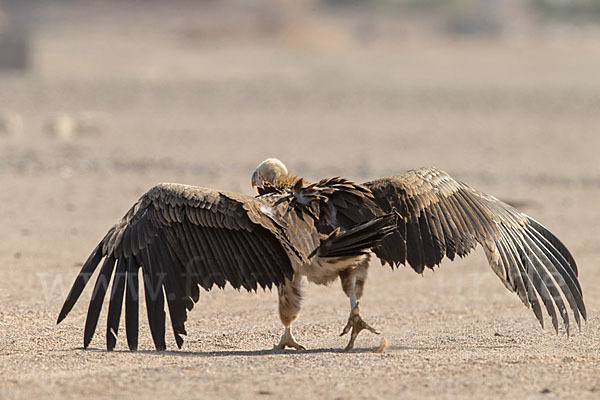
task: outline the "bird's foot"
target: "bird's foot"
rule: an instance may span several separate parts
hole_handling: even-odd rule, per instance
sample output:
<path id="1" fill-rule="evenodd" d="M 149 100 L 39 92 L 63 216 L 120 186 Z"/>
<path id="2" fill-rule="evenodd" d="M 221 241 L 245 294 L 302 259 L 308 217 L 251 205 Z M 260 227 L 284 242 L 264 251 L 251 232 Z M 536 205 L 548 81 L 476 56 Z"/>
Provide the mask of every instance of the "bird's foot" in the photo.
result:
<path id="1" fill-rule="evenodd" d="M 282 350 L 287 347 L 294 348 L 297 350 L 306 350 L 306 347 L 298 343 L 295 339 L 291 331 L 291 328 L 287 327 L 279 343 L 273 347 L 273 350 Z"/>
<path id="2" fill-rule="evenodd" d="M 342 336 L 346 334 L 352 329 L 350 340 L 344 351 L 347 352 L 353 348 L 355 340 L 358 335 L 362 330 L 366 329 L 375 334 L 380 334 L 375 329 L 365 322 L 362 319 L 359 314 L 359 303 L 357 302 L 355 306 L 351 311 L 349 316 L 348 321 L 342 332 L 339 336 Z"/>

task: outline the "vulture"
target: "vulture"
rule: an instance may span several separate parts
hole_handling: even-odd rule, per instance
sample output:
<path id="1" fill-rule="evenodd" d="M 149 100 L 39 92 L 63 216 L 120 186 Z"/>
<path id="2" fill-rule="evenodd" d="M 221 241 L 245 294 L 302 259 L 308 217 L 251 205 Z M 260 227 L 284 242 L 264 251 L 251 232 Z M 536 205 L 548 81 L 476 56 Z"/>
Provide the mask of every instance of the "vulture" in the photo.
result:
<path id="1" fill-rule="evenodd" d="M 303 276 L 315 284 L 326 285 L 340 279 L 342 289 L 350 301 L 350 315 L 341 335 L 351 332 L 346 351 L 352 349 L 358 333 L 363 330 L 379 333 L 361 318 L 359 307 L 372 255 L 393 268 L 405 263 L 418 273 L 439 265 L 444 258 L 464 257 L 478 245 L 482 246 L 492 269 L 509 291 L 516 293 L 526 307 L 531 307 L 543 328 L 543 308 L 547 312 L 558 335 L 560 318 L 568 336 L 571 314 L 579 328 L 586 314 L 575 260 L 560 240 L 537 221 L 507 204 L 454 179 L 439 169 L 427 167 L 360 184 L 340 177 L 328 178 L 312 183 L 291 174 L 280 160 L 270 158 L 258 165 L 250 180 L 258 195 L 252 196 L 180 184 L 162 183 L 148 190 L 106 234 L 85 262 L 70 290 L 58 317 L 59 324 L 72 309 L 86 285 L 102 261 L 92 292 L 84 328 L 84 348 L 88 347 L 94 334 L 106 293 L 110 290 L 106 330 L 106 344 L 109 351 L 115 348 L 123 306 L 127 345 L 132 352 L 138 347 L 140 276 L 142 281 L 150 333 L 157 350 L 165 350 L 166 303 L 176 344 L 181 349 L 187 314 L 199 300 L 200 289 L 224 288 L 228 282 L 233 288 L 253 291 L 277 288 L 280 318 L 285 329 L 277 348 L 306 349 L 293 337 L 291 325 L 298 317 L 301 305 Z"/>

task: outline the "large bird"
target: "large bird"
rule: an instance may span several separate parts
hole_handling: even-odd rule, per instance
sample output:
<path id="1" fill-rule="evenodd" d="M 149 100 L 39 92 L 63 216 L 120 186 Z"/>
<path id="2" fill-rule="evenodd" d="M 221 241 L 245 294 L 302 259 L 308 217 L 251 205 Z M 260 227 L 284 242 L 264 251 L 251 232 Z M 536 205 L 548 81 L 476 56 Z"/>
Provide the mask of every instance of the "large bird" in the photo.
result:
<path id="1" fill-rule="evenodd" d="M 337 177 L 313 183 L 289 174 L 284 164 L 276 159 L 266 159 L 255 169 L 251 182 L 259 194 L 255 197 L 180 184 L 159 184 L 144 194 L 116 225 L 111 228 L 85 262 L 66 299 L 58 318 L 58 324 L 67 316 L 103 258 L 103 263 L 93 289 L 84 329 L 84 348 L 88 347 L 96 328 L 102 304 L 112 278 L 106 333 L 107 349 L 115 348 L 123 303 L 128 347 L 137 350 L 139 273 L 141 268 L 149 326 L 156 349 L 165 349 L 165 298 L 177 347 L 182 347 L 187 313 L 199 299 L 200 287 L 209 291 L 215 284 L 221 289 L 228 283 L 236 289 L 242 287 L 250 291 L 277 286 L 280 317 L 285 329 L 277 348 L 306 349 L 293 337 L 291 325 L 299 316 L 303 277 L 317 284 L 328 284 L 340 278 L 342 289 L 350 300 L 350 316 L 341 334 L 352 332 L 346 350 L 352 349 L 357 335 L 363 329 L 378 333 L 360 317 L 358 301 L 362 296 L 371 254 L 393 267 L 408 263 L 418 274 L 437 265 L 444 259 L 466 256 L 480 243 L 492 269 L 509 290 L 515 292 L 526 306 L 531 308 L 543 327 L 542 306 L 547 310 L 557 334 L 561 318 L 568 335 L 570 325 L 569 308 L 579 327 L 586 314 L 576 263 L 566 247 L 540 223 L 499 200 L 455 180 L 436 168 L 423 168 L 361 184 Z"/>

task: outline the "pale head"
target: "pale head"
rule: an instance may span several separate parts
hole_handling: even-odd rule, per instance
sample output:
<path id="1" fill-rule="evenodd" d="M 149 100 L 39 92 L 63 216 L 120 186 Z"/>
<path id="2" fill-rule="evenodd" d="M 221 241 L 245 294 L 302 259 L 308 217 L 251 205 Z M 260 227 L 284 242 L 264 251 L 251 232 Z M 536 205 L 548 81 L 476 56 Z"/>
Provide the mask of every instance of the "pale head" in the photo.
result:
<path id="1" fill-rule="evenodd" d="M 280 177 L 288 175 L 288 171 L 285 165 L 279 160 L 275 158 L 268 158 L 259 164 L 256 168 L 252 176 L 251 183 L 254 188 L 262 187 L 265 182 L 275 185 Z"/>

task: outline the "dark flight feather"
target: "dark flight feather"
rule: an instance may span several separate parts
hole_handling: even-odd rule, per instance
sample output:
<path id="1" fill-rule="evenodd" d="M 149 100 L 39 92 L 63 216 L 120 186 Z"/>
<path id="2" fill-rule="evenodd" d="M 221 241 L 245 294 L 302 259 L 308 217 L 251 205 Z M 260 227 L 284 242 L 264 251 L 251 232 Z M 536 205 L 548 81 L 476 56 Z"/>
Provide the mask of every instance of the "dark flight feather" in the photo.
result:
<path id="1" fill-rule="evenodd" d="M 516 292 L 526 305 L 530 305 L 543 327 L 543 318 L 540 306 L 540 299 L 552 320 L 554 328 L 558 331 L 558 314 L 568 334 L 570 325 L 566 301 L 580 327 L 580 316 L 585 320 L 586 316 L 580 285 L 577 279 L 577 267 L 571 254 L 557 238 L 539 223 L 497 199 L 477 191 L 466 185 L 456 181 L 442 171 L 432 168 L 423 168 L 387 178 L 380 179 L 363 184 L 373 192 L 375 203 L 385 212 L 389 212 L 394 208 L 399 211 L 398 233 L 388 236 L 373 250 L 382 262 L 397 265 L 407 262 L 417 272 L 422 272 L 425 266 L 432 268 L 440 263 L 444 254 L 451 259 L 456 255 L 465 256 L 478 244 L 483 246 L 493 269 L 508 289 Z M 394 248 L 406 246 L 406 258 Z"/>

